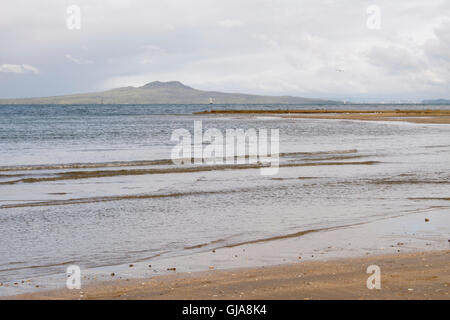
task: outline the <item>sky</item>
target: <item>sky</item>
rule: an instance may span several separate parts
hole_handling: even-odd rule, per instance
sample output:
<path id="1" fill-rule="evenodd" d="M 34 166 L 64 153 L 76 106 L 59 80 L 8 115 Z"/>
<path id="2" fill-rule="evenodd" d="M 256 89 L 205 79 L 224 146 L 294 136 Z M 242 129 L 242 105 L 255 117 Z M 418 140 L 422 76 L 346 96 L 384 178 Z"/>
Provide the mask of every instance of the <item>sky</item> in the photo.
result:
<path id="1" fill-rule="evenodd" d="M 150 0 L 16 0 L 3 2 L 0 6 L 0 98 L 37 97 L 97 91 L 126 86 L 140 86 L 152 81 L 166 81 L 177 80 L 197 89 L 272 95 L 286 95 L 370 102 L 450 98 L 450 1 L 446 0 L 226 0 L 155 1 Z"/>

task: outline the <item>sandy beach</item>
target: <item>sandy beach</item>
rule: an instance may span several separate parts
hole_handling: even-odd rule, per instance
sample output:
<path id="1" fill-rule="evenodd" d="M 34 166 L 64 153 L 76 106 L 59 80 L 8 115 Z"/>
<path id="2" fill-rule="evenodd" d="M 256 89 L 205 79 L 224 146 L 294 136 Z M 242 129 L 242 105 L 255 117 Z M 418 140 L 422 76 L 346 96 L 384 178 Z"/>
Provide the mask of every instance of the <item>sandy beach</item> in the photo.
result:
<path id="1" fill-rule="evenodd" d="M 208 272 L 194 273 L 182 273 L 143 279 L 110 281 L 84 287 L 80 290 L 59 290 L 14 296 L 10 299 L 180 299 L 292 299 L 296 300 L 313 299 L 449 299 L 450 271 L 450 250 L 444 251 L 420 252 L 377 256 L 316 262 L 309 261 L 263 268 L 236 269 L 225 271 L 212 270 Z M 378 265 L 381 270 L 381 289 L 367 289 L 366 282 L 369 276 L 366 272 L 368 265 Z"/>

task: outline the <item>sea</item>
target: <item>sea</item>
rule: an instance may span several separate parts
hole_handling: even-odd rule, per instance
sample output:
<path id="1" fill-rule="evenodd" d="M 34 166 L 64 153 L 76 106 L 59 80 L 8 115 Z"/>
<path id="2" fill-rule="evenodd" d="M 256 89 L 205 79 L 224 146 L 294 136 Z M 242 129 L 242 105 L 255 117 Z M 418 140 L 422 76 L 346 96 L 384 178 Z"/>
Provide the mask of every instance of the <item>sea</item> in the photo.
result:
<path id="1" fill-rule="evenodd" d="M 222 249 L 235 251 L 222 258 L 224 267 L 256 266 L 282 263 L 299 257 L 284 257 L 276 252 L 285 239 L 296 239 L 294 251 L 319 250 L 327 232 L 341 230 L 339 238 L 347 247 L 332 245 L 336 256 L 344 252 L 370 253 L 399 239 L 411 242 L 410 249 L 448 249 L 450 201 L 450 125 L 409 123 L 402 121 L 373 121 L 303 119 L 262 115 L 195 113 L 215 109 L 265 109 L 269 110 L 308 109 L 382 110 L 395 109 L 450 109 L 449 105 L 385 105 L 47 105 L 2 105 L 0 111 L 0 296 L 19 293 L 42 288 L 52 288 L 50 278 L 64 276 L 68 265 L 78 265 L 83 270 L 96 270 L 106 278 L 112 270 L 123 270 L 123 277 L 132 276 L 133 266 L 139 276 L 163 274 L 175 264 L 178 270 L 197 271 L 220 266 L 215 255 Z M 272 175 L 262 175 L 259 165 L 173 164 L 172 151 L 176 143 L 171 137 L 176 129 L 185 129 L 193 134 L 194 121 L 201 121 L 204 130 L 213 128 L 225 133 L 227 129 L 277 129 L 279 133 L 279 171 Z M 384 220 L 387 226 L 398 217 L 412 217 L 417 213 L 437 216 L 427 224 L 422 220 L 398 224 L 398 229 L 354 235 L 358 227 Z M 272 251 L 255 250 L 256 254 L 232 264 L 238 249 L 269 243 Z M 332 243 L 335 238 L 328 232 L 327 241 Z M 306 238 L 316 233 L 317 241 Z M 241 249 L 239 257 L 246 255 Z"/>

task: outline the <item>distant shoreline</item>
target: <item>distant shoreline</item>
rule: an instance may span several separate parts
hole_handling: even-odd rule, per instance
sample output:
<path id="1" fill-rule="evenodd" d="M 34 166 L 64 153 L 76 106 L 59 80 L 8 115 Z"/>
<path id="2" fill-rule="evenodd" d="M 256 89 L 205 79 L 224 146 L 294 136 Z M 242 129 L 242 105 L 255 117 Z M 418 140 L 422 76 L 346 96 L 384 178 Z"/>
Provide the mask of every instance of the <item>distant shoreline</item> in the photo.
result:
<path id="1" fill-rule="evenodd" d="M 288 118 L 319 119 L 352 120 L 379 121 L 402 121 L 414 123 L 428 124 L 450 124 L 450 110 L 434 110 L 430 109 L 416 110 L 336 110 L 318 109 L 316 110 L 311 109 L 307 110 L 213 110 L 194 113 L 198 115 L 213 114 L 224 114 L 228 115 L 233 114 L 240 114 L 253 115 L 266 114 Z"/>
<path id="2" fill-rule="evenodd" d="M 5 102 L 5 100 L 14 100 L 16 99 L 0 99 L 0 107 L 13 105 L 24 106 L 39 106 L 43 105 L 48 106 L 70 106 L 74 105 L 85 106 L 93 105 L 98 106 L 104 105 L 125 106 L 129 106 L 136 105 L 140 106 L 151 105 L 177 105 L 181 106 L 188 105 L 198 105 L 211 107 L 218 106 L 237 106 L 241 105 L 256 106 L 262 106 L 260 105 L 271 106 L 314 106 L 322 107 L 329 106 L 337 106 L 341 107 L 350 106 L 428 106 L 432 107 L 445 106 L 450 106 L 450 102 L 446 103 L 383 103 L 371 102 L 367 103 L 359 102 L 349 102 L 345 103 L 337 101 L 333 102 L 322 102 L 316 103 L 312 102 L 302 103 L 216 103 L 212 104 L 208 103 L 184 103 L 180 102 L 172 103 L 161 103 L 157 102 L 151 103 L 136 103 L 132 102 L 128 103 L 75 103 L 53 103 L 41 102 L 37 103 L 21 102 Z M 33 99 L 35 98 L 20 98 L 15 100 L 22 100 Z"/>

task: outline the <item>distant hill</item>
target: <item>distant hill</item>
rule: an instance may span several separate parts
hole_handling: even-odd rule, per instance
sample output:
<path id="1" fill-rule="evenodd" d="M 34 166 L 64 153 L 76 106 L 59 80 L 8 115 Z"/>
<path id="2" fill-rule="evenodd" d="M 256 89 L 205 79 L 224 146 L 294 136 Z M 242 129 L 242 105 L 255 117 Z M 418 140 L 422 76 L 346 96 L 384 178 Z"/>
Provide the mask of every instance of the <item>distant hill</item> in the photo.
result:
<path id="1" fill-rule="evenodd" d="M 165 82 L 155 81 L 140 87 L 124 87 L 96 93 L 88 93 L 58 96 L 35 98 L 7 99 L 0 99 L 0 104 L 107 104 L 209 104 L 211 98 L 214 104 L 338 104 L 342 102 L 289 96 L 268 96 L 234 93 L 228 93 L 212 91 L 206 91 L 198 90 L 176 81 Z"/>
<path id="2" fill-rule="evenodd" d="M 431 99 L 429 100 L 423 100 L 422 103 L 425 104 L 450 104 L 450 100 L 448 99 Z"/>

